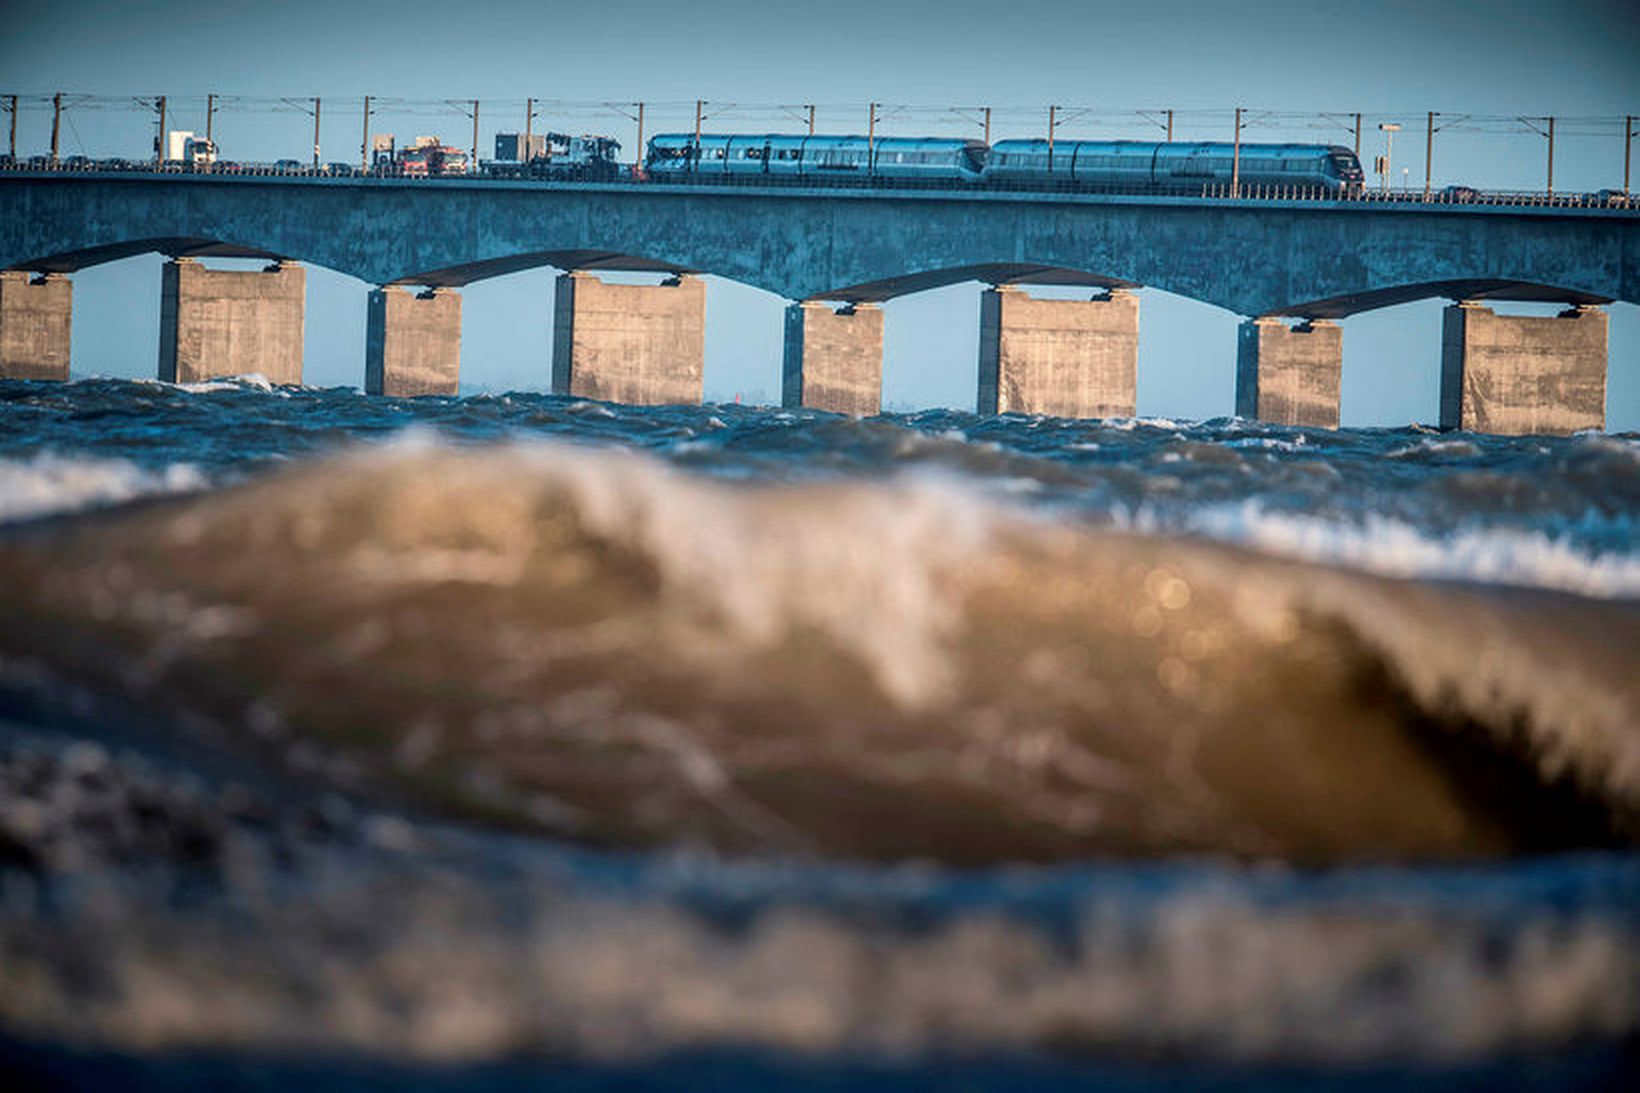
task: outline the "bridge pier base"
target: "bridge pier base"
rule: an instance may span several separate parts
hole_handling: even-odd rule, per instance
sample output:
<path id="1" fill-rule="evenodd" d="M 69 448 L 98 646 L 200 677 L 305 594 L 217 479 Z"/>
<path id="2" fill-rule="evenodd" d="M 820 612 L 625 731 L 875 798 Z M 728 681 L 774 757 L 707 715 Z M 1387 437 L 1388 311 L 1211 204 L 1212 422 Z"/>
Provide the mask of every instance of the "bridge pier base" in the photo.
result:
<path id="1" fill-rule="evenodd" d="M 1474 302 L 1465 302 L 1445 308 L 1443 320 L 1440 427 L 1499 434 L 1563 434 L 1604 427 L 1608 337 L 1608 314 L 1600 307 L 1574 307 L 1554 317 L 1501 316 Z"/>
<path id="2" fill-rule="evenodd" d="M 186 383 L 258 372 L 273 384 L 300 384 L 302 379 L 305 270 L 292 263 L 277 263 L 261 271 L 210 271 L 193 259 L 180 258 L 167 262 L 163 270 L 158 378 L 164 381 Z"/>
<path id="3" fill-rule="evenodd" d="M 456 395 L 460 369 L 461 295 L 450 289 L 431 289 L 417 296 L 400 286 L 387 286 L 371 292 L 368 301 L 365 393 L 399 398 L 423 395 Z"/>
<path id="4" fill-rule="evenodd" d="M 1239 326 L 1235 408 L 1238 416 L 1275 424 L 1332 429 L 1339 427 L 1343 329 L 1335 322 L 1309 319 L 1294 327 L 1272 317 L 1246 320 Z"/>
<path id="5" fill-rule="evenodd" d="M 787 408 L 809 408 L 854 415 L 872 415 L 880 412 L 884 317 L 879 304 L 855 303 L 836 311 L 820 300 L 789 304 L 785 313 L 782 405 Z"/>
<path id="6" fill-rule="evenodd" d="M 680 275 L 660 285 L 606 284 L 587 272 L 569 272 L 557 278 L 552 375 L 553 393 L 639 405 L 698 404 L 703 398 L 705 284 L 696 276 Z"/>
<path id="7" fill-rule="evenodd" d="M 57 274 L 48 274 L 37 277 L 23 271 L 2 271 L 0 275 L 0 378 L 43 380 L 67 380 L 69 375 L 72 285 L 68 278 Z"/>
<path id="8" fill-rule="evenodd" d="M 980 331 L 978 413 L 987 414 L 1010 412 L 1084 418 L 1131 416 L 1135 413 L 1139 301 L 1132 293 L 1119 289 L 1088 300 L 1036 300 L 1014 287 L 1003 285 L 982 293 Z"/>

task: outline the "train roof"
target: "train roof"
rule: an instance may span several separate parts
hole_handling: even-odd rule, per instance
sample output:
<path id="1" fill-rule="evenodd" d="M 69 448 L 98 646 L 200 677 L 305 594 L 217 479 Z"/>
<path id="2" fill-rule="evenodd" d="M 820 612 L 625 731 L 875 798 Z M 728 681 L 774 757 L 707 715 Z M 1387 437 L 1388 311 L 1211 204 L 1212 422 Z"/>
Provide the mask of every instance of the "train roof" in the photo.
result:
<path id="1" fill-rule="evenodd" d="M 1055 153 L 1070 154 L 1073 149 L 1090 154 L 1113 155 L 1151 155 L 1159 150 L 1164 154 L 1234 154 L 1237 146 L 1229 142 L 1189 142 L 1109 141 L 1063 139 L 1054 141 Z M 1243 142 L 1239 145 L 1242 156 L 1279 156 L 1344 154 L 1355 155 L 1351 149 L 1337 145 Z M 1044 137 L 1000 140 L 991 146 L 994 151 L 1009 153 L 1018 152 L 1047 152 L 1048 142 Z"/>
<path id="2" fill-rule="evenodd" d="M 863 134 L 703 134 L 698 138 L 702 145 L 716 145 L 730 142 L 765 142 L 777 147 L 804 144 L 813 148 L 848 146 L 872 142 L 880 149 L 901 150 L 956 150 L 985 145 L 983 141 L 966 138 L 877 136 L 873 138 Z M 693 133 L 656 134 L 650 141 L 651 145 L 670 146 L 690 146 L 697 140 Z"/>
<path id="3" fill-rule="evenodd" d="M 984 142 L 974 138 L 880 136 L 873 138 L 863 134 L 751 134 L 695 133 L 657 133 L 649 142 L 651 147 L 690 148 L 697 140 L 704 147 L 719 147 L 734 143 L 767 144 L 773 148 L 802 146 L 813 149 L 857 147 L 872 142 L 880 151 L 955 150 L 987 147 Z M 1156 142 L 1150 141 L 1061 139 L 1053 143 L 1056 155 L 1148 156 L 1162 154 L 1235 155 L 1237 146 L 1229 142 Z M 1351 149 L 1338 145 L 1244 142 L 1239 147 L 1242 158 L 1355 155 Z M 990 145 L 990 151 L 1002 153 L 1046 154 L 1049 142 L 1043 138 L 1009 138 Z"/>

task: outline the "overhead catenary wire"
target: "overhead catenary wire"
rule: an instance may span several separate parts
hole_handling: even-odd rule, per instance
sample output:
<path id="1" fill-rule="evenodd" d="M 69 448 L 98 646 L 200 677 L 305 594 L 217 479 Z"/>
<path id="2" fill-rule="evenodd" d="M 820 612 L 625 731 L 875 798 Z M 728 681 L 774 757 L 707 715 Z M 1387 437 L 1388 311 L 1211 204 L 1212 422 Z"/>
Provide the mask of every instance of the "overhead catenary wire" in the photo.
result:
<path id="1" fill-rule="evenodd" d="M 1613 174 L 1629 174 L 1634 113 L 1530 115 L 1451 111 L 1300 110 L 1251 107 L 1241 111 L 1240 140 L 1339 143 L 1361 155 L 1361 134 L 1391 123 L 1425 135 L 1425 189 L 1434 187 L 1434 138 L 1544 139 L 1544 188 L 1553 191 L 1555 158 L 1566 142 L 1607 141 Z M 947 135 L 986 140 L 1041 136 L 1046 107 L 1021 104 L 956 105 L 878 100 L 874 113 L 858 102 L 740 102 L 715 102 L 701 116 L 759 131 L 856 134 L 868 128 L 873 136 Z M 613 125 L 636 124 L 639 148 L 649 132 L 685 131 L 692 121 L 696 100 L 577 98 L 540 96 L 470 99 L 369 96 L 370 114 L 390 123 L 422 119 L 473 120 L 473 155 L 479 155 L 480 126 L 475 116 L 510 118 L 525 110 L 544 119 L 544 128 L 602 134 Z M 1063 103 L 1054 109 L 1052 140 L 1178 140 L 1235 143 L 1235 109 L 1227 107 L 1172 107 Z M 70 92 L 0 93 L 14 131 L 21 116 L 54 111 L 84 155 L 91 151 L 74 116 L 82 112 L 157 114 L 161 96 Z M 318 95 L 191 94 L 163 96 L 168 118 L 203 115 L 211 139 L 218 109 L 237 115 L 317 114 Z M 357 117 L 367 98 L 357 95 L 322 96 L 335 109 Z M 369 151 L 361 146 L 361 165 Z"/>

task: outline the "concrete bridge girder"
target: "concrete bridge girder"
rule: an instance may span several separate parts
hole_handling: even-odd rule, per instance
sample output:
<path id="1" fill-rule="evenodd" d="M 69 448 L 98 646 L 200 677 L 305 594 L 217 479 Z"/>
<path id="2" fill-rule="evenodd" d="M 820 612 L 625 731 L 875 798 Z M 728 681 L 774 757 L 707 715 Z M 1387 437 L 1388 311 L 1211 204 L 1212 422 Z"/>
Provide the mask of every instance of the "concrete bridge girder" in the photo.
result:
<path id="1" fill-rule="evenodd" d="M 790 190 L 768 193 L 702 186 L 542 185 L 487 182 L 392 183 L 375 180 L 312 181 L 210 176 L 35 178 L 0 178 L 0 268 L 51 269 L 136 253 L 129 237 L 178 242 L 182 254 L 234 240 L 238 255 L 290 259 L 347 273 L 373 285 L 420 282 L 450 287 L 560 258 L 575 268 L 652 268 L 717 274 L 795 300 L 842 296 L 842 290 L 897 293 L 937 272 L 1006 262 L 1095 272 L 1114 281 L 1151 286 L 1248 316 L 1316 312 L 1316 304 L 1355 298 L 1349 313 L 1382 304 L 1393 287 L 1481 280 L 1559 287 L 1569 294 L 1640 303 L 1640 218 L 1615 212 L 1405 205 L 1345 206 L 1042 194 Z"/>

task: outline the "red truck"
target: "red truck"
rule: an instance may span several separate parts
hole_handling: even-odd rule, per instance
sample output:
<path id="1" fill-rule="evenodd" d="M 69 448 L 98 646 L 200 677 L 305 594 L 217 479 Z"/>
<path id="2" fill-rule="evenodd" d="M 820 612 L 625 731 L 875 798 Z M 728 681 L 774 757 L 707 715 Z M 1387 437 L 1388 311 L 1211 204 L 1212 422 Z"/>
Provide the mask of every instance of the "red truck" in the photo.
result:
<path id="1" fill-rule="evenodd" d="M 399 156 L 399 165 L 402 174 L 407 177 L 439 177 L 467 174 L 468 156 L 466 152 L 453 147 L 441 145 L 429 145 L 418 148 L 407 149 Z"/>
<path id="2" fill-rule="evenodd" d="M 414 146 L 394 150 L 391 134 L 376 137 L 376 170 L 381 173 L 389 173 L 409 177 L 439 177 L 465 175 L 470 170 L 468 153 L 460 149 L 445 145 L 437 137 L 418 137 Z"/>

